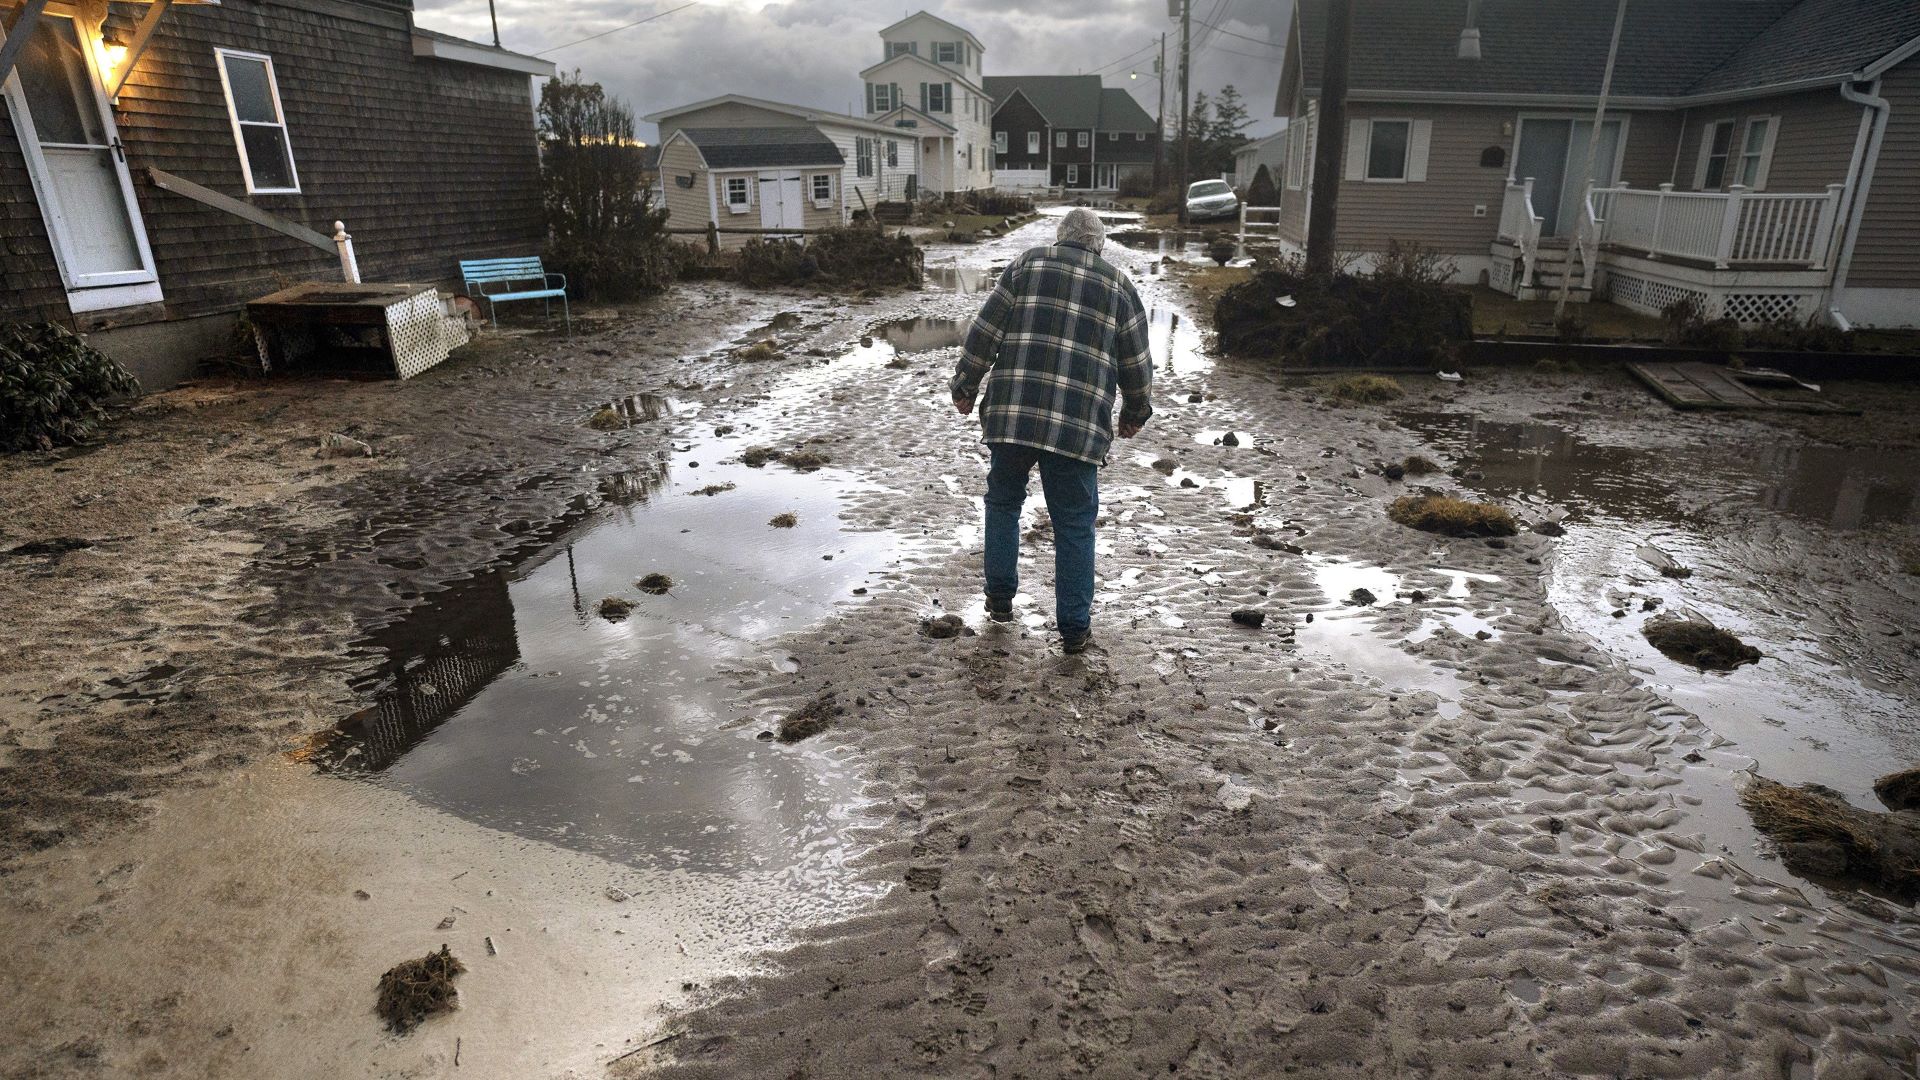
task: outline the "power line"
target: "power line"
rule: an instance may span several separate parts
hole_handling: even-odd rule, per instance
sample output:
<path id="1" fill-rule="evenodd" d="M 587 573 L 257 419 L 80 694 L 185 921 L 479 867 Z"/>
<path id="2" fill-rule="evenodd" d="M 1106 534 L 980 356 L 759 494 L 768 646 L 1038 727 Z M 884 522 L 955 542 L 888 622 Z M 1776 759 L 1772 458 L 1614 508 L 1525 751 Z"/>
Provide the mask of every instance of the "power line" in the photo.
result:
<path id="1" fill-rule="evenodd" d="M 1270 62 L 1273 61 L 1274 57 L 1247 53 L 1229 49 L 1216 44 L 1203 45 L 1204 49 L 1228 54 L 1245 58 Z"/>
<path id="2" fill-rule="evenodd" d="M 583 38 L 532 54 L 536 56 L 544 56 L 554 52 L 603 37 L 653 21 L 697 5 L 699 0 L 693 1 L 654 15 Z"/>
<path id="3" fill-rule="evenodd" d="M 1094 74 L 1102 74 L 1109 70 L 1120 66 L 1142 54 L 1158 47 L 1157 38 L 1141 48 L 1127 54 L 1114 61 L 1088 72 Z"/>
<path id="4" fill-rule="evenodd" d="M 1283 44 L 1234 32 L 1215 25 L 1202 23 L 1218 33 L 1263 45 L 1272 48 L 1282 48 Z"/>

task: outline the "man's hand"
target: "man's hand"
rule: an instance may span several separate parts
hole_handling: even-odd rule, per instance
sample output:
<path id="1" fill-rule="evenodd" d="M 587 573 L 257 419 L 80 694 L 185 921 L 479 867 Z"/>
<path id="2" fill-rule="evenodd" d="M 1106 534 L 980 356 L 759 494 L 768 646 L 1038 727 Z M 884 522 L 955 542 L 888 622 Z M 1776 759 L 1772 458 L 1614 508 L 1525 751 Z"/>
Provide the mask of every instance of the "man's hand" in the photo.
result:
<path id="1" fill-rule="evenodd" d="M 1131 439 L 1135 437 L 1142 428 L 1143 424 L 1123 421 L 1118 424 L 1118 433 L 1122 438 Z"/>
<path id="2" fill-rule="evenodd" d="M 967 399 L 963 400 L 957 398 L 953 400 L 953 405 L 957 413 L 964 416 L 970 414 L 974 403 L 972 399 Z"/>

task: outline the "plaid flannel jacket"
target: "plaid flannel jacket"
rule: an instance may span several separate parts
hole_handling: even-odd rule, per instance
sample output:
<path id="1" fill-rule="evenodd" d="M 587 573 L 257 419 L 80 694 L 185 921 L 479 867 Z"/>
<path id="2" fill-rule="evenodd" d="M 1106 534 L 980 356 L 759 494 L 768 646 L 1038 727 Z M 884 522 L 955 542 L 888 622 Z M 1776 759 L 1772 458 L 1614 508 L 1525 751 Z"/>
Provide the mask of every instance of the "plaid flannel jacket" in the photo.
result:
<path id="1" fill-rule="evenodd" d="M 1095 464 L 1103 463 L 1113 438 L 1112 413 L 1117 390 L 1123 400 L 1122 423 L 1144 423 L 1149 417 L 1152 374 L 1147 315 L 1130 279 L 1085 246 L 1067 243 L 1032 249 L 1010 263 L 972 324 L 950 389 L 955 402 L 973 401 L 985 379 L 985 395 L 979 411 L 986 442 L 1024 444 Z"/>

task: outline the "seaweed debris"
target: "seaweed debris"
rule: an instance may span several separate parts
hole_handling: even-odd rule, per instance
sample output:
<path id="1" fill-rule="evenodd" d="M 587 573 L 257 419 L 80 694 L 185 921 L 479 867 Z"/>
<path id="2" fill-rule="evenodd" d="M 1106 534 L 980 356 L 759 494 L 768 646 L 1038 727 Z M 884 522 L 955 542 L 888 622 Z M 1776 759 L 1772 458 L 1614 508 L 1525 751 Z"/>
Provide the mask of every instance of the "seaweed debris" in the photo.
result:
<path id="1" fill-rule="evenodd" d="M 1395 522 L 1419 530 L 1457 537 L 1500 537 L 1516 535 L 1516 522 L 1507 511 L 1491 504 L 1438 495 L 1409 495 L 1397 499 L 1389 506 L 1388 515 Z"/>
<path id="2" fill-rule="evenodd" d="M 458 993 L 453 980 L 466 969 L 444 943 L 440 950 L 420 958 L 402 962 L 385 972 L 379 980 L 376 1010 L 392 1031 L 403 1035 L 417 1027 L 428 1017 L 457 1007 Z"/>

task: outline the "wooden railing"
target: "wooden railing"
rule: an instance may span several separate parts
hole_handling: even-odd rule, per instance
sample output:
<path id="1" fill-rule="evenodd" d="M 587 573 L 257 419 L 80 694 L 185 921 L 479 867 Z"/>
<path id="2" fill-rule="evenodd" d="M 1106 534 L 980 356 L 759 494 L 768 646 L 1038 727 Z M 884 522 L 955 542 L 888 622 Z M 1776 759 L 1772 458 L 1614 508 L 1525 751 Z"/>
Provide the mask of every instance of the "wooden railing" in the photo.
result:
<path id="1" fill-rule="evenodd" d="M 1755 193 L 1737 185 L 1724 192 L 1680 192 L 1663 183 L 1657 191 L 1622 187 L 1594 189 L 1591 200 L 1601 243 L 1614 248 L 1645 253 L 1649 256 L 1699 260 L 1723 269 L 1737 263 L 1824 269 L 1827 263 L 1843 185 L 1830 185 L 1824 193 Z"/>
<path id="2" fill-rule="evenodd" d="M 1535 277 L 1535 270 L 1544 220 L 1534 210 L 1532 200 L 1534 180 L 1529 177 L 1519 182 L 1509 181 L 1506 188 L 1499 230 L 1500 237 L 1511 242 L 1519 249 L 1522 260 L 1522 275 L 1515 287 L 1531 285 Z"/>

